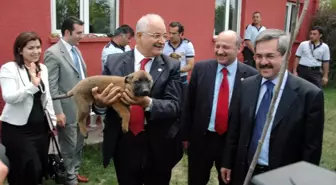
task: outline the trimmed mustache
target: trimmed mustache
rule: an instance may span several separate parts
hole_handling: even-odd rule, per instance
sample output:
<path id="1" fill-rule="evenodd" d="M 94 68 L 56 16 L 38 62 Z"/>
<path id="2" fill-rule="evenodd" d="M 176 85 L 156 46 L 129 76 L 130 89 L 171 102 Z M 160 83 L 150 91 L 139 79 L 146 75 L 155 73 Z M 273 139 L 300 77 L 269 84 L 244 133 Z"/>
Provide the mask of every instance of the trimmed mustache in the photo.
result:
<path id="1" fill-rule="evenodd" d="M 216 54 L 216 56 L 222 57 L 220 56 L 224 57 L 227 56 L 227 55 L 223 53 L 221 54 L 220 55 L 217 51 L 215 54 Z"/>
<path id="2" fill-rule="evenodd" d="M 153 45 L 153 46 L 159 48 L 163 48 L 163 45 L 161 44 L 156 43 L 154 44 Z"/>
<path id="3" fill-rule="evenodd" d="M 265 65 L 259 64 L 259 68 L 262 69 L 273 69 L 273 66 L 270 64 L 263 64 Z"/>

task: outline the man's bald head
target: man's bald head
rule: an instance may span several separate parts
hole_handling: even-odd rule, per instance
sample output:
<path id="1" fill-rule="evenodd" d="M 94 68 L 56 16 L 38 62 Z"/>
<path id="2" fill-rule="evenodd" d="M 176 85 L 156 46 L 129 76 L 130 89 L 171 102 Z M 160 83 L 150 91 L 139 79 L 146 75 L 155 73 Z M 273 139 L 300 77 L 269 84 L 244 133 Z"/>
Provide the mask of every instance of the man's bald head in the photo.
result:
<path id="1" fill-rule="evenodd" d="M 143 32 L 147 32 L 149 26 L 160 26 L 165 25 L 162 17 L 156 14 L 149 14 L 145 15 L 138 20 L 136 27 L 136 33 Z"/>
<path id="2" fill-rule="evenodd" d="M 240 36 L 235 32 L 231 30 L 227 30 L 229 31 L 224 31 L 219 34 L 216 39 L 215 45 L 215 49 L 214 49 L 217 60 L 220 64 L 227 66 L 231 64 L 235 61 L 236 61 L 239 50 L 242 42 Z"/>
<path id="3" fill-rule="evenodd" d="M 238 33 L 234 31 L 230 30 L 226 30 L 228 31 L 224 31 L 219 34 L 216 39 L 216 42 L 219 41 L 225 40 L 235 42 L 235 43 L 238 49 L 239 48 L 241 47 L 242 40 Z"/>
<path id="4" fill-rule="evenodd" d="M 136 38 L 135 36 L 136 43 L 136 47 L 140 53 L 146 57 L 153 57 L 157 56 L 161 54 L 167 37 L 166 32 L 166 27 L 164 21 L 161 16 L 160 16 L 156 14 L 147 14 L 140 18 L 136 26 Z"/>

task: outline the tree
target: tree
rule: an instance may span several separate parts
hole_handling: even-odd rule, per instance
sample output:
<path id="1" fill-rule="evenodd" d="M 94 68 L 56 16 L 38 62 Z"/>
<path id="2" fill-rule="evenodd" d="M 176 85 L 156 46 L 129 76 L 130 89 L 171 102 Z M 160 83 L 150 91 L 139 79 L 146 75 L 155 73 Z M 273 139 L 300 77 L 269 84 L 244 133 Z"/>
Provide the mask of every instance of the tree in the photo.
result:
<path id="1" fill-rule="evenodd" d="M 115 6 L 111 7 L 112 6 L 109 0 L 85 0 L 89 2 L 89 24 L 88 22 L 90 29 L 90 33 L 103 33 L 107 34 L 114 30 L 116 25 L 115 24 L 115 19 L 113 15 L 115 12 Z M 80 0 L 56 0 L 56 28 L 61 30 L 61 24 L 67 17 L 71 16 L 80 17 Z M 111 22 L 111 18 L 113 19 Z"/>

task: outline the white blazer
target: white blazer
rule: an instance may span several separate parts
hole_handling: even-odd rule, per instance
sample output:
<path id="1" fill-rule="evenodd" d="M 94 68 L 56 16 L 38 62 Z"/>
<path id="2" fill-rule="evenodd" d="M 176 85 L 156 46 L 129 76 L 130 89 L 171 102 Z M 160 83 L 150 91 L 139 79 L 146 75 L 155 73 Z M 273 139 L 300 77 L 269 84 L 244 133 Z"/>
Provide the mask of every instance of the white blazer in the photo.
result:
<path id="1" fill-rule="evenodd" d="M 34 86 L 30 81 L 28 77 L 27 72 L 24 68 L 19 67 L 16 62 L 9 62 L 1 66 L 0 73 L 0 81 L 2 93 L 2 96 L 5 102 L 4 108 L 0 117 L 0 120 L 11 124 L 20 126 L 26 124 L 33 106 L 33 102 L 34 94 L 39 91 L 38 87 Z M 56 126 L 56 118 L 55 113 L 53 108 L 51 96 L 49 91 L 48 72 L 47 68 L 44 64 L 40 64 L 41 70 L 41 79 L 45 86 L 45 90 L 41 96 L 42 102 L 42 106 L 46 108 L 49 113 L 52 120 L 53 125 Z"/>

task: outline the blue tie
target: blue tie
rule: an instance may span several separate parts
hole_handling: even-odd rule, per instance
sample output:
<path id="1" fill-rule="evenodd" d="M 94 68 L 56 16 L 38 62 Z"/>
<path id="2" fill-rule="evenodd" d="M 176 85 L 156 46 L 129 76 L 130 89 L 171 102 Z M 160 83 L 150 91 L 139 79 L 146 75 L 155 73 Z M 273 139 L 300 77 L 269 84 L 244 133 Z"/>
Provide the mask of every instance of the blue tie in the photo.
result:
<path id="1" fill-rule="evenodd" d="M 269 81 L 267 81 L 263 84 L 267 86 L 267 89 L 262 99 L 256 116 L 254 128 L 252 138 L 250 145 L 249 152 L 249 154 L 248 161 L 250 165 L 252 161 L 258 145 L 258 142 L 261 137 L 264 126 L 266 122 L 266 118 L 271 102 L 273 94 L 273 90 L 274 86 L 273 82 Z"/>
<path id="2" fill-rule="evenodd" d="M 73 57 L 73 61 L 75 65 L 77 72 L 79 73 L 80 79 L 83 79 L 80 67 L 80 63 L 77 53 L 74 46 L 73 48 L 72 46 L 71 53 Z"/>

